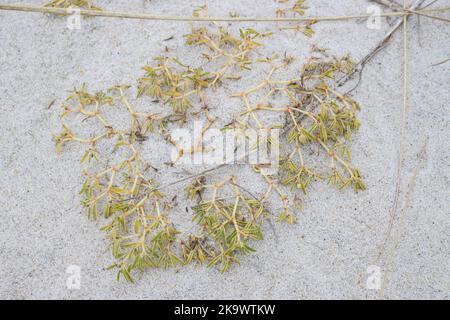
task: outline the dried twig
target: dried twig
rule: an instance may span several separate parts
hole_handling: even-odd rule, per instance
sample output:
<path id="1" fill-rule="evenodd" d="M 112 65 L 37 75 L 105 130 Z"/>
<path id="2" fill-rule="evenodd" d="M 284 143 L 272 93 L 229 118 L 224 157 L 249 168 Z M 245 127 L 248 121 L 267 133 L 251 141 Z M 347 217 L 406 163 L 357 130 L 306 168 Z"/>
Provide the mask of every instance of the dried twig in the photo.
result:
<path id="1" fill-rule="evenodd" d="M 355 70 L 338 81 L 338 85 L 339 87 L 343 86 L 346 82 L 350 80 L 358 73 L 359 78 L 358 82 L 355 87 L 348 91 L 351 92 L 357 88 L 361 81 L 363 71 L 367 63 L 373 59 L 389 42 L 393 35 L 403 24 L 403 18 L 399 18 L 393 27 L 389 30 L 378 44 L 369 51 L 369 53 L 364 56 L 357 64 Z M 410 10 L 414 11 L 422 5 L 425 0 L 418 0 L 415 4 L 410 7 Z"/>
<path id="2" fill-rule="evenodd" d="M 446 63 L 450 61 L 450 57 L 449 59 L 444 60 L 440 62 L 433 64 L 432 63 L 432 67 L 438 66 Z"/>
<path id="3" fill-rule="evenodd" d="M 259 17 L 202 17 L 182 16 L 156 15 L 141 13 L 91 10 L 87 9 L 80 9 L 79 14 L 83 16 L 92 16 L 116 18 L 138 19 L 145 20 L 183 21 L 214 22 L 299 22 L 322 21 L 336 21 L 355 20 L 363 18 L 369 18 L 373 16 L 370 14 L 362 14 L 342 16 L 322 16 L 300 17 L 285 18 Z M 51 13 L 61 15 L 67 14 L 67 9 L 63 8 L 44 7 L 40 6 L 23 4 L 0 4 L 0 10 L 7 10 L 29 12 Z M 403 12 L 387 12 L 379 14 L 382 17 L 400 17 L 406 14 Z M 422 13 L 429 12 L 440 12 L 450 10 L 450 8 L 437 8 L 439 9 L 426 10 L 428 11 L 423 10 Z"/>

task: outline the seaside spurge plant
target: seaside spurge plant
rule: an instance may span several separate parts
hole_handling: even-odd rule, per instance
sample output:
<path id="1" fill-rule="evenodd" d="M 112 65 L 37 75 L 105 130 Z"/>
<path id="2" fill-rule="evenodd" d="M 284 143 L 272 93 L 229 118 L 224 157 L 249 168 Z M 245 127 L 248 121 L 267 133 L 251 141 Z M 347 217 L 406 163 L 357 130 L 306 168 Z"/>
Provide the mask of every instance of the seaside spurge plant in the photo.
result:
<path id="1" fill-rule="evenodd" d="M 217 195 L 236 182 L 234 178 L 211 186 L 201 186 L 198 193 L 207 193 L 208 189 L 213 189 L 216 194 L 209 202 L 201 201 L 194 209 L 196 214 L 193 220 L 199 225 L 199 235 L 181 234 L 171 222 L 169 214 L 173 206 L 158 188 L 158 183 L 152 178 L 153 166 L 141 157 L 141 143 L 158 129 L 167 142 L 174 143 L 165 125 L 174 119 L 185 119 L 195 104 L 200 104 L 199 110 L 210 120 L 205 130 L 213 123 L 204 102 L 204 91 L 210 87 L 218 85 L 226 78 L 234 79 L 238 76 L 228 76 L 227 71 L 237 66 L 237 70 L 247 69 L 251 52 L 258 44 L 254 41 L 261 36 L 254 30 L 243 30 L 236 39 L 221 28 L 218 36 L 209 35 L 221 52 L 205 61 L 213 71 L 206 72 L 200 67 L 190 67 L 173 58 L 156 58 L 157 66 L 145 67 L 146 77 L 138 79 L 137 99 L 148 95 L 162 102 L 170 103 L 171 108 L 163 115 L 135 111 L 128 93 L 130 86 L 123 85 L 113 87 L 104 92 L 90 93 L 85 85 L 71 92 L 63 104 L 63 128 L 60 134 L 53 137 L 59 154 L 69 142 L 76 142 L 85 146 L 80 162 L 86 167 L 84 182 L 80 194 L 89 219 L 107 221 L 102 229 L 110 240 L 112 253 L 116 261 L 109 267 L 118 269 L 117 276 L 132 282 L 132 273 L 134 269 L 142 270 L 153 267 L 174 267 L 192 262 L 207 262 L 209 266 L 220 264 L 223 271 L 227 270 L 232 263 L 238 262 L 238 254 L 254 251 L 249 244 L 249 240 L 262 238 L 260 227 L 265 211 L 257 199 L 248 199 L 238 192 L 237 187 L 232 187 L 235 197 L 231 204 Z M 128 125 L 119 127 L 108 121 L 108 115 L 114 108 L 127 113 Z M 94 133 L 83 132 L 79 135 L 69 126 L 69 122 L 78 122 L 77 127 L 94 123 L 98 126 Z M 225 59 L 224 64 L 214 65 L 221 56 Z M 201 41 L 190 45 L 203 46 Z M 206 37 L 206 31 L 199 37 Z"/>
<path id="2" fill-rule="evenodd" d="M 127 86 L 116 86 L 103 93 L 90 94 L 84 85 L 78 90 L 73 90 L 63 105 L 63 119 L 73 115 L 82 115 L 82 123 L 89 119 L 97 121 L 105 131 L 91 138 L 82 138 L 74 134 L 68 126 L 64 125 L 61 134 L 54 137 L 58 151 L 69 142 L 77 142 L 86 146 L 81 161 L 91 168 L 84 173 L 85 178 L 80 194 L 89 219 L 96 220 L 101 217 L 107 223 L 101 228 L 111 241 L 112 254 L 116 261 L 108 268 L 118 268 L 117 279 L 122 276 L 128 281 L 133 281 L 132 275 L 133 269 L 143 270 L 147 268 L 167 268 L 194 262 L 202 263 L 207 262 L 209 266 L 220 264 L 223 271 L 227 270 L 233 263 L 239 263 L 238 254 L 245 254 L 254 251 L 249 245 L 249 241 L 263 239 L 260 227 L 267 213 L 260 201 L 245 197 L 241 192 L 234 177 L 212 185 L 206 185 L 197 179 L 187 189 L 188 197 L 193 200 L 197 198 L 201 199 L 193 209 L 196 213 L 192 220 L 200 226 L 200 235 L 187 235 L 187 240 L 179 240 L 179 232 L 169 218 L 169 213 L 174 205 L 158 190 L 157 184 L 151 177 L 152 166 L 141 158 L 136 130 L 142 135 L 148 135 L 150 131 L 140 131 L 139 124 L 145 119 L 150 119 L 152 115 L 136 113 L 126 97 Z M 111 153 L 121 152 L 123 159 L 115 163 L 111 163 L 101 170 L 95 170 L 99 152 L 96 146 L 103 140 L 112 141 Z M 125 130 L 118 130 L 105 120 L 104 108 L 122 107 L 129 113 L 129 127 Z M 227 186 L 232 195 L 229 199 L 219 197 Z M 209 191 L 213 196 L 208 200 L 204 197 Z"/>
<path id="3" fill-rule="evenodd" d="M 255 51 L 262 46 L 263 39 L 270 36 L 250 28 L 241 30 L 235 34 L 215 23 L 213 28 L 195 28 L 185 36 L 186 44 L 199 52 L 197 65 L 190 65 L 175 57 L 160 56 L 154 59 L 154 64 L 143 67 L 145 74 L 137 80 L 136 86 L 119 85 L 102 92 L 91 93 L 85 85 L 72 91 L 62 105 L 62 130 L 54 139 L 58 154 L 72 142 L 84 146 L 79 159 L 85 169 L 80 194 L 89 219 L 100 221 L 109 241 L 114 262 L 109 268 L 117 270 L 117 278 L 132 282 L 136 272 L 151 268 L 175 268 L 191 264 L 217 266 L 223 272 L 240 262 L 241 256 L 254 252 L 253 243 L 263 238 L 264 222 L 276 215 L 279 220 L 293 224 L 302 206 L 302 198 L 314 181 L 324 180 L 330 185 L 343 189 L 350 186 L 356 191 L 365 189 L 359 170 L 352 165 L 349 144 L 352 134 L 360 125 L 356 115 L 360 106 L 349 96 L 336 90 L 338 78 L 353 71 L 354 64 L 349 57 L 334 57 L 315 47 L 311 57 L 293 77 L 286 78 L 285 74 L 290 73 L 294 57 L 287 55 L 282 59 L 274 57 L 261 59 Z M 209 96 L 219 90 L 225 81 L 238 81 L 245 72 L 247 76 L 254 64 L 269 68 L 264 78 L 229 98 L 241 101 L 243 110 L 233 121 L 219 130 L 237 129 L 244 134 L 246 129 L 272 130 L 283 127 L 280 145 L 279 171 L 268 164 L 248 166 L 260 175 L 267 188 L 262 194 L 255 194 L 239 185 L 239 176 L 220 177 L 210 176 L 219 166 L 177 181 L 160 183 L 156 178 L 165 172 L 156 168 L 142 156 L 143 141 L 159 138 L 176 147 L 180 157 L 201 150 L 202 136 L 218 122 L 211 115 L 207 101 Z M 201 117 L 207 121 L 191 150 L 183 148 L 172 138 L 170 122 L 182 127 L 189 119 Z M 188 215 L 188 208 L 180 210 L 175 200 L 163 194 L 167 186 L 185 189 L 187 202 L 191 203 L 193 228 L 184 231 L 173 222 L 175 215 Z M 149 96 L 154 104 L 169 105 L 158 112 L 153 112 L 146 102 Z M 297 1 L 292 10 L 297 14 L 303 14 L 303 1 Z M 117 121 L 111 114 L 126 114 L 126 121 Z M 137 100 L 144 101 L 145 111 L 137 107 Z M 278 142 L 270 140 L 257 142 L 270 145 Z M 276 123 L 268 114 L 277 116 L 281 122 Z M 172 161 L 169 165 L 176 166 L 178 161 Z M 204 7 L 197 14 L 204 12 Z"/>
<path id="4" fill-rule="evenodd" d="M 230 72 L 241 70 L 248 70 L 253 61 L 251 57 L 252 52 L 260 45 L 259 40 L 270 35 L 268 34 L 261 34 L 252 29 L 241 29 L 238 37 L 231 35 L 225 28 L 218 26 L 216 32 L 211 32 L 205 27 L 195 29 L 189 34 L 185 35 L 187 45 L 206 48 L 207 52 L 202 52 L 203 63 L 196 67 L 192 67 L 182 62 L 176 57 L 155 57 L 155 65 L 144 67 L 145 75 L 138 79 L 138 96 L 147 95 L 155 99 L 159 99 L 164 103 L 169 104 L 176 113 L 183 113 L 201 99 L 201 95 L 205 89 L 219 86 L 226 79 L 237 79 L 241 76 Z"/>
<path id="5" fill-rule="evenodd" d="M 337 79 L 353 70 L 354 64 L 347 55 L 341 58 L 329 57 L 324 51 L 314 50 L 320 55 L 309 59 L 296 78 L 288 79 L 274 79 L 278 73 L 292 62 L 292 58 L 287 58 L 277 65 L 276 61 L 268 60 L 271 67 L 267 77 L 256 85 L 235 95 L 242 100 L 245 109 L 237 123 L 247 128 L 271 129 L 271 125 L 264 122 L 264 118 L 259 115 L 264 112 L 284 113 L 285 123 L 283 127 L 287 128 L 285 136 L 286 143 L 280 143 L 287 147 L 280 162 L 281 177 L 271 177 L 262 169 L 256 166 L 255 170 L 261 174 L 268 185 L 268 189 L 264 201 L 273 189 L 284 204 L 284 208 L 278 219 L 294 223 L 293 208 L 297 207 L 282 189 L 279 184 L 289 187 L 291 192 L 295 189 L 301 190 L 305 195 L 311 182 L 326 178 L 327 182 L 341 189 L 351 185 L 356 192 L 365 189 L 360 172 L 351 163 L 350 150 L 348 146 L 352 133 L 359 128 L 360 124 L 356 116 L 359 106 L 351 97 L 341 94 L 334 89 Z M 314 145 L 323 150 L 325 155 L 329 160 L 329 164 L 319 169 L 315 168 L 306 161 L 304 153 Z M 289 103 L 283 106 L 273 106 L 272 103 L 280 100 L 283 95 Z M 259 92 L 264 92 L 262 100 L 251 102 L 252 96 Z"/>
<path id="6" fill-rule="evenodd" d="M 120 153 L 122 159 L 99 170 L 93 170 L 99 166 L 93 165 L 89 166 L 91 170 L 85 173 L 85 180 L 81 189 L 82 203 L 86 210 L 89 219 L 96 220 L 101 216 L 109 223 L 102 228 L 111 240 L 112 253 L 116 261 L 111 267 L 119 268 L 118 277 L 122 275 L 126 280 L 131 281 L 131 271 L 136 268 L 142 270 L 147 267 L 172 266 L 183 263 L 174 252 L 172 247 L 175 242 L 175 237 L 178 232 L 168 219 L 167 213 L 171 205 L 157 189 L 149 171 L 153 168 L 141 157 L 138 147 L 142 138 L 152 132 L 153 121 L 159 121 L 154 115 L 135 112 L 126 96 L 127 86 L 117 86 L 109 89 L 107 93 L 92 94 L 86 91 L 86 87 L 82 86 L 79 90 L 73 90 L 63 105 L 64 111 L 62 115 L 64 119 L 72 114 L 84 116 L 81 121 L 94 120 L 103 128 L 103 132 L 91 138 L 83 138 L 76 136 L 65 124 L 60 135 L 54 137 L 59 152 L 67 142 L 77 142 L 87 146 L 80 162 L 88 164 L 98 161 L 98 151 L 96 146 L 104 140 L 111 141 L 110 155 Z M 123 107 L 129 114 L 129 127 L 118 130 L 105 120 L 104 108 Z"/>
<path id="7" fill-rule="evenodd" d="M 205 72 L 200 68 L 192 69 L 175 58 L 160 57 L 155 58 L 156 66 L 146 66 L 143 68 L 146 73 L 144 77 L 138 79 L 138 98 L 144 94 L 157 99 L 161 99 L 164 103 L 168 103 L 174 111 L 183 113 L 193 105 L 191 96 L 195 95 L 203 88 L 207 87 L 209 82 L 209 73 Z"/>
<path id="8" fill-rule="evenodd" d="M 240 29 L 238 37 L 234 36 L 223 27 L 217 25 L 215 32 L 211 32 L 207 27 L 194 28 L 190 34 L 185 35 L 187 45 L 194 45 L 206 48 L 208 51 L 203 53 L 202 56 L 208 62 L 222 60 L 220 67 L 215 73 L 213 84 L 231 68 L 235 67 L 248 70 L 253 61 L 250 56 L 251 52 L 261 45 L 260 41 L 264 38 L 270 36 L 271 32 L 262 34 L 251 28 L 244 29 Z"/>

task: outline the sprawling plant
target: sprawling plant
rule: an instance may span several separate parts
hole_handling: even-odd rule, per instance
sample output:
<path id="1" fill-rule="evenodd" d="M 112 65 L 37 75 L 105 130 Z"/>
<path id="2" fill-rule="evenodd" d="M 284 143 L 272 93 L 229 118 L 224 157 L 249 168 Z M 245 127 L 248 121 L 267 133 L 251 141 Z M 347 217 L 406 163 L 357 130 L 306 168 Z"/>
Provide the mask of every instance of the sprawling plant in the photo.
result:
<path id="1" fill-rule="evenodd" d="M 348 186 L 353 186 L 356 192 L 365 189 L 360 172 L 350 163 L 351 159 L 349 145 L 350 139 L 353 132 L 359 128 L 360 124 L 356 116 L 359 106 L 351 97 L 340 93 L 334 89 L 337 79 L 353 70 L 354 64 L 348 56 L 340 58 L 330 57 L 322 50 L 315 49 L 315 53 L 320 54 L 307 61 L 296 78 L 288 79 L 276 79 L 276 74 L 288 67 L 292 60 L 291 56 L 286 58 L 278 64 L 272 60 L 268 60 L 271 66 L 267 77 L 254 86 L 234 95 L 242 100 L 245 110 L 236 122 L 237 126 L 246 128 L 271 129 L 273 125 L 266 123 L 260 115 L 269 112 L 284 114 L 285 142 L 280 144 L 286 147 L 281 159 L 281 177 L 271 177 L 256 165 L 255 170 L 262 174 L 268 185 L 267 195 L 274 189 L 285 206 L 279 217 L 291 223 L 295 221 L 292 208 L 299 207 L 282 190 L 281 185 L 288 186 L 291 192 L 295 189 L 301 190 L 305 194 L 311 182 L 326 179 L 328 183 L 342 189 Z M 315 145 L 324 151 L 325 155 L 329 160 L 329 165 L 324 165 L 320 168 L 313 168 L 304 157 L 304 152 Z M 252 95 L 263 96 L 262 100 L 251 102 Z M 277 101 L 283 100 L 287 101 L 284 105 L 274 106 Z"/>
<path id="2" fill-rule="evenodd" d="M 275 213 L 280 221 L 295 222 L 296 214 L 301 208 L 301 193 L 306 194 L 312 182 L 322 180 L 341 189 L 351 185 L 356 192 L 365 188 L 360 172 L 351 163 L 349 143 L 352 134 L 360 125 L 356 115 L 360 106 L 349 96 L 336 90 L 336 79 L 353 71 L 354 65 L 348 56 L 338 58 L 330 56 L 325 50 L 314 48 L 312 56 L 293 77 L 282 77 L 291 69 L 294 58 L 290 56 L 261 59 L 254 51 L 262 45 L 263 39 L 270 36 L 249 28 L 240 30 L 236 35 L 218 24 L 214 28 L 200 27 L 185 35 L 186 45 L 195 47 L 198 51 L 198 65 L 192 66 L 173 56 L 156 57 L 153 64 L 144 66 L 144 75 L 137 80 L 136 86 L 118 85 L 103 92 L 91 93 L 85 85 L 72 91 L 62 105 L 63 129 L 54 139 L 58 153 L 69 143 L 78 143 L 84 146 L 80 161 L 85 168 L 84 179 L 80 194 L 90 220 L 101 220 L 104 225 L 102 229 L 109 239 L 114 262 L 110 267 L 117 269 L 117 277 L 132 281 L 134 271 L 160 267 L 165 268 L 194 264 L 218 265 L 224 272 L 240 260 L 240 256 L 253 252 L 252 242 L 263 239 L 263 224 L 272 217 L 273 195 L 282 203 L 282 208 Z M 221 130 L 236 129 L 239 133 L 251 128 L 269 131 L 281 127 L 265 116 L 269 113 L 278 115 L 284 129 L 279 171 L 272 171 L 265 165 L 252 165 L 268 188 L 263 194 L 255 195 L 240 185 L 238 176 L 221 178 L 197 174 L 169 185 L 179 185 L 185 181 L 186 196 L 193 204 L 195 231 L 180 231 L 173 222 L 173 214 L 187 214 L 183 211 L 179 212 L 175 203 L 164 194 L 164 186 L 157 181 L 157 169 L 142 156 L 143 141 L 161 136 L 177 148 L 179 155 L 170 165 L 176 166 L 178 158 L 198 151 L 197 144 L 186 150 L 172 138 L 168 122 L 182 126 L 192 117 L 204 116 L 207 122 L 201 133 L 205 134 L 215 122 L 208 109 L 206 98 L 226 82 L 239 80 L 243 73 L 250 73 L 254 64 L 267 66 L 267 76 L 250 87 L 234 94 L 232 99 L 240 99 L 243 109 L 241 114 Z M 158 114 L 147 107 L 143 112 L 136 107 L 137 100 L 149 98 L 163 107 Z M 303 15 L 303 1 L 296 1 L 294 6 L 277 14 L 287 14 L 288 10 Z M 110 113 L 125 113 L 126 121 L 119 122 L 110 120 Z M 193 15 L 200 15 L 207 8 L 198 8 Z M 271 144 L 276 142 L 268 140 L 257 143 Z"/>

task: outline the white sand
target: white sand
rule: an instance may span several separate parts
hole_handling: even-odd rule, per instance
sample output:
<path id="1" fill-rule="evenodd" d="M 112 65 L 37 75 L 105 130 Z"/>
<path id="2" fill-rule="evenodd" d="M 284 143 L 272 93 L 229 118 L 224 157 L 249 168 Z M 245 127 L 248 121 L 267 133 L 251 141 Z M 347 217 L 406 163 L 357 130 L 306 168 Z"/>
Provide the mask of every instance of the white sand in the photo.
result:
<path id="1" fill-rule="evenodd" d="M 81 206 L 78 191 L 81 185 L 80 148 L 70 146 L 58 159 L 51 137 L 60 130 L 57 107 L 47 110 L 50 101 L 64 99 L 65 91 L 86 82 L 95 90 L 120 83 L 132 83 L 141 73 L 140 67 L 162 52 L 165 45 L 178 52 L 189 63 L 194 63 L 195 52 L 184 47 L 182 35 L 190 29 L 190 24 L 181 22 L 157 22 L 96 18 L 84 19 L 82 31 L 67 30 L 65 18 L 32 13 L 2 12 L 0 14 L 0 146 L 1 189 L 0 202 L 2 222 L 0 226 L 0 297 L 10 299 L 62 298 L 67 299 L 121 298 L 230 299 L 379 298 L 379 291 L 366 289 L 367 268 L 375 262 L 387 230 L 394 198 L 397 167 L 397 153 L 402 111 L 402 33 L 398 32 L 387 47 L 365 69 L 361 85 L 355 92 L 355 98 L 364 105 L 360 115 L 362 127 L 352 144 L 355 165 L 361 168 L 368 190 L 356 195 L 349 191 L 338 192 L 318 182 L 304 199 L 305 209 L 295 227 L 275 223 L 276 238 L 268 225 L 265 229 L 266 239 L 255 244 L 258 253 L 242 258 L 242 265 L 223 275 L 215 269 L 188 267 L 178 271 L 150 270 L 137 278 L 137 285 L 116 282 L 114 272 L 103 270 L 112 260 L 98 224 L 88 222 Z M 450 214 L 448 201 L 450 172 L 449 63 L 431 66 L 450 57 L 450 29 L 448 24 L 421 17 L 419 34 L 418 17 L 411 17 L 409 25 L 409 115 L 405 144 L 406 148 L 398 210 L 387 252 L 392 261 L 385 293 L 387 298 L 450 298 Z M 311 43 L 317 43 L 337 54 L 349 53 L 356 59 L 361 58 L 390 28 L 384 18 L 381 30 L 368 30 L 364 22 L 325 22 L 315 26 L 316 36 L 311 40 L 289 31 L 279 32 L 261 52 L 291 53 L 299 57 L 299 63 L 306 57 Z M 242 15 L 274 16 L 274 0 L 242 1 L 178 1 L 142 0 L 110 1 L 96 1 L 103 9 L 189 15 L 195 6 L 208 2 L 211 16 L 223 16 L 234 10 Z M 365 13 L 369 2 L 362 0 L 335 1 L 313 0 L 310 15 L 335 15 Z M 214 111 L 224 123 L 241 107 L 237 104 L 222 105 L 228 98 L 224 94 L 213 101 Z M 81 266 L 81 290 L 67 290 L 66 285 L 66 268 L 71 265 Z M 163 141 L 155 141 L 159 154 L 149 151 L 157 165 L 163 167 L 170 150 Z M 254 27 L 261 31 L 276 30 L 277 24 L 259 24 Z M 255 191 L 261 181 L 246 181 Z M 179 213 L 185 214 L 186 203 L 179 202 Z M 386 271 L 386 254 L 378 265 Z M 179 176 L 167 173 L 163 178 L 169 181 Z M 233 168 L 226 168 L 220 174 L 230 174 Z M 439 1 L 433 6 L 445 6 L 447 1 Z M 174 40 L 162 42 L 173 34 Z"/>

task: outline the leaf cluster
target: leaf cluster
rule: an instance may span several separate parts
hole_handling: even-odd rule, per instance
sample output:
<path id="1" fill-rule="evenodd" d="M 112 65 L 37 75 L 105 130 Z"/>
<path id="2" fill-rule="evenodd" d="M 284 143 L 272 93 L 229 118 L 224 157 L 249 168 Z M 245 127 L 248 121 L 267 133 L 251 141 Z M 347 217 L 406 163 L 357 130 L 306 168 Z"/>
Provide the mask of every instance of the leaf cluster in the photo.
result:
<path id="1" fill-rule="evenodd" d="M 93 1 L 89 0 L 54 0 L 44 5 L 46 7 L 65 8 L 69 8 L 74 6 L 83 9 L 96 10 L 100 10 L 102 9 L 98 7 L 93 4 Z"/>

